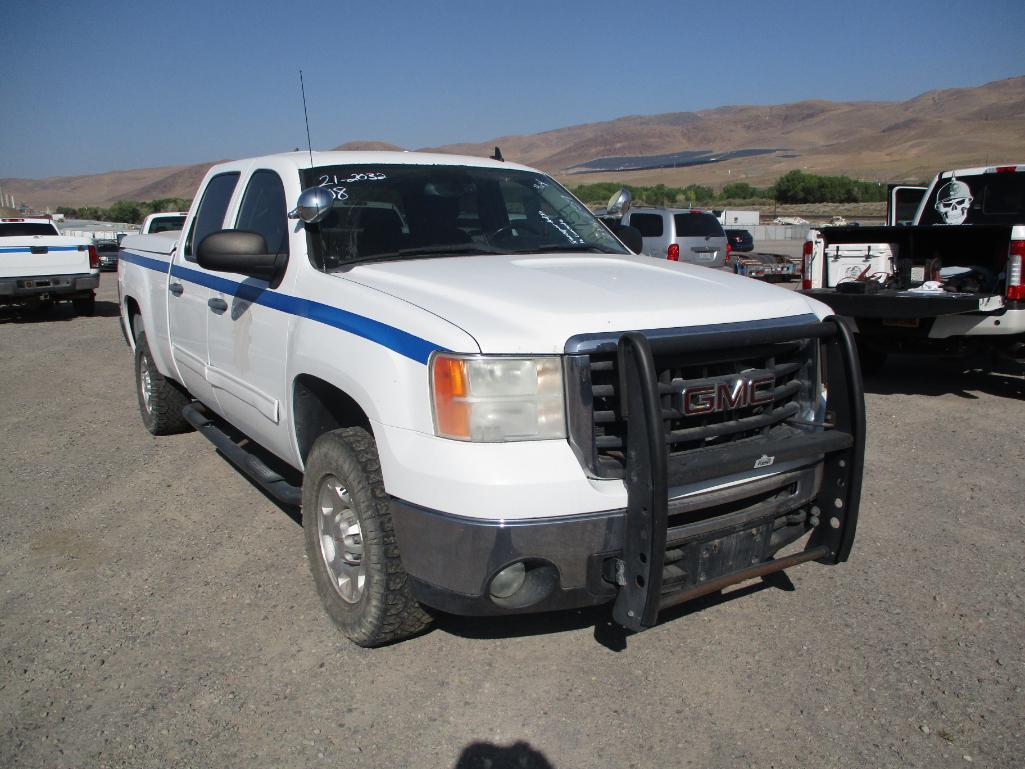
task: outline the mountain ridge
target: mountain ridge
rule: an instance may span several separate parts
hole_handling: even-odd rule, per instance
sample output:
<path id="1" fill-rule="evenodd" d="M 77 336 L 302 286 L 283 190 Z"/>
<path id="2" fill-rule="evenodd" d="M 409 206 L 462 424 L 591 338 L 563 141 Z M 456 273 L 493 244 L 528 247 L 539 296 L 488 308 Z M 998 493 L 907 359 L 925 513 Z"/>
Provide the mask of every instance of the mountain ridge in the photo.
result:
<path id="1" fill-rule="evenodd" d="M 700 110 L 626 116 L 604 121 L 567 126 L 529 134 L 511 134 L 479 142 L 460 142 L 423 149 L 489 157 L 497 144 L 506 159 L 537 167 L 570 184 L 603 181 L 679 185 L 698 183 L 718 186 L 738 179 L 762 185 L 795 168 L 815 173 L 848 175 L 866 179 L 891 180 L 926 179 L 942 168 L 1025 161 L 1025 75 L 970 87 L 931 90 L 904 101 L 840 101 L 809 99 L 777 105 L 729 105 Z M 107 205 L 118 200 L 191 196 L 211 162 L 42 179 L 1 179 L 2 190 L 36 207 Z M 630 171 L 574 172 L 575 166 L 604 157 L 665 155 L 696 150 L 718 153 L 762 147 L 786 147 L 785 151 L 683 168 L 647 168 Z M 361 140 L 339 145 L 336 149 L 403 149 L 389 142 Z"/>

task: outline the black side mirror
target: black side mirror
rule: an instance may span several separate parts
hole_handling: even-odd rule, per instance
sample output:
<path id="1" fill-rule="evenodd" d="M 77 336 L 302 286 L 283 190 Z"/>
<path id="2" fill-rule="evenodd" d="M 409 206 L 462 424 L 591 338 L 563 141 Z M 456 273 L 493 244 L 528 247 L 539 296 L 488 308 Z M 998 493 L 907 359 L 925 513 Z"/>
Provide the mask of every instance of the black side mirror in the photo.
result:
<path id="1" fill-rule="evenodd" d="M 617 225 L 613 227 L 613 232 L 620 241 L 630 249 L 633 253 L 638 254 L 643 250 L 643 239 L 641 233 L 637 228 L 627 225 Z"/>
<path id="2" fill-rule="evenodd" d="M 208 235 L 200 242 L 197 252 L 197 263 L 203 268 L 215 271 L 237 273 L 273 281 L 283 265 L 283 260 L 278 254 L 269 253 L 265 238 L 261 233 L 241 230 L 221 230 Z"/>

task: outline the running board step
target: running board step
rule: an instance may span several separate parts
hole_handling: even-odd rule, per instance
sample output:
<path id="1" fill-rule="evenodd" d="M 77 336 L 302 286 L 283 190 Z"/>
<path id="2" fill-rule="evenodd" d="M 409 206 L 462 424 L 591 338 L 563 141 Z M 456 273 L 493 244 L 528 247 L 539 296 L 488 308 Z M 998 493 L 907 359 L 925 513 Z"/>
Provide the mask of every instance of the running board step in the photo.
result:
<path id="1" fill-rule="evenodd" d="M 301 487 L 292 485 L 279 474 L 266 465 L 258 456 L 235 442 L 208 417 L 193 405 L 189 404 L 182 409 L 182 416 L 199 432 L 205 437 L 241 471 L 282 504 L 299 507 L 301 503 Z"/>

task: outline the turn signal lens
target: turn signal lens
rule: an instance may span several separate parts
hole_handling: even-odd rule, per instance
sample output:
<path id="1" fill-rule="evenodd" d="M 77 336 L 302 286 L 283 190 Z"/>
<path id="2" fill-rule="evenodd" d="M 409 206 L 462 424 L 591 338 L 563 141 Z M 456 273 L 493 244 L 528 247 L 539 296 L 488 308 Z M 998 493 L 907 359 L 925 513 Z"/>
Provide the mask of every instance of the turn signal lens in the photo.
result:
<path id="1" fill-rule="evenodd" d="M 462 356 L 438 353 L 431 360 L 431 393 L 434 412 L 435 432 L 439 437 L 478 442 L 498 442 L 566 438 L 566 429 L 561 357 L 551 356 L 523 358 L 505 357 Z"/>
<path id="2" fill-rule="evenodd" d="M 1006 274 L 1006 298 L 1010 300 L 1025 300 L 1025 271 L 1023 271 L 1023 263 L 1025 263 L 1025 240 L 1012 240 L 1010 244 Z"/>
<path id="3" fill-rule="evenodd" d="M 464 360 L 438 356 L 434 362 L 432 370 L 432 389 L 434 397 L 436 430 L 437 434 L 451 437 L 469 436 L 469 418 L 470 406 L 466 399 L 468 393 Z"/>
<path id="4" fill-rule="evenodd" d="M 811 262 L 814 244 L 811 240 L 806 240 L 802 249 L 802 290 L 807 290 L 812 288 L 811 273 Z"/>

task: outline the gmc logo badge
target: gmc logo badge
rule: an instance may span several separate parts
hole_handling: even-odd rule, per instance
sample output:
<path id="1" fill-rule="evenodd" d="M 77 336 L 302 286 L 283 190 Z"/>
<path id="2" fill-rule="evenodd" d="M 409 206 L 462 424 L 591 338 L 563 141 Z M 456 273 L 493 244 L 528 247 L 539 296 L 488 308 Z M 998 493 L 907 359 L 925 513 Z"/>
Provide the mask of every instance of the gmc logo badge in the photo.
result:
<path id="1" fill-rule="evenodd" d="M 704 415 L 751 406 L 766 405 L 772 402 L 776 379 L 770 374 L 751 377 L 741 375 L 736 378 L 699 382 L 680 389 L 681 402 L 680 410 L 686 416 Z"/>

